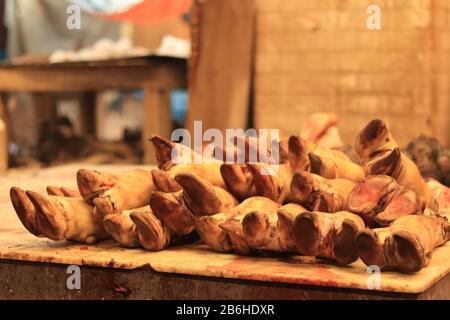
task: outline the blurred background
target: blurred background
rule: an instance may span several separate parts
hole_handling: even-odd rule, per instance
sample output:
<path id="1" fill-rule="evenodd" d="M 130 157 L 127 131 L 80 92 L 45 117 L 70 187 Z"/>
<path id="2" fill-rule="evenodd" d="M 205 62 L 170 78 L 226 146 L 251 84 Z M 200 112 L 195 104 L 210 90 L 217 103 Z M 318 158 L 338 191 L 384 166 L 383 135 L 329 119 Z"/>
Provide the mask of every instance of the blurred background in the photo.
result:
<path id="1" fill-rule="evenodd" d="M 69 162 L 114 163 L 154 163 L 147 139 L 153 133 L 169 137 L 173 129 L 183 127 L 192 130 L 194 121 L 201 120 L 203 128 L 278 128 L 288 134 L 305 134 L 305 128 L 323 127 L 338 147 L 347 148 L 353 144 L 356 134 L 372 118 L 381 118 L 387 122 L 398 142 L 428 175 L 442 179 L 450 171 L 447 148 L 450 142 L 450 2 L 434 0 L 399 1 L 333 0 L 310 1 L 305 0 L 91 0 L 0 0 L 0 57 L 4 60 L 0 69 L 0 98 L 2 168 L 37 168 Z M 369 22 L 375 18 L 380 26 L 371 29 Z"/>

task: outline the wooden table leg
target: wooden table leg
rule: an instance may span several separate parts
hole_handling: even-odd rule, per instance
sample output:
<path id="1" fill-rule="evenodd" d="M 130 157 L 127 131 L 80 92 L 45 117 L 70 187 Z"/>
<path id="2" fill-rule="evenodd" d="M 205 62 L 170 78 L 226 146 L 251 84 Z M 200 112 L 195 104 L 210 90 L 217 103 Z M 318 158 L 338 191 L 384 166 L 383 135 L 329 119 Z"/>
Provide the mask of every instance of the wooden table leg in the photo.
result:
<path id="1" fill-rule="evenodd" d="M 34 121 L 32 129 L 37 142 L 40 136 L 42 125 L 47 122 L 51 123 L 55 121 L 57 117 L 57 99 L 53 94 L 49 93 L 32 93 L 33 109 L 33 121 Z"/>
<path id="2" fill-rule="evenodd" d="M 83 134 L 87 134 L 92 136 L 96 136 L 96 99 L 97 95 L 95 91 L 91 91 L 93 92 L 88 92 L 84 93 L 81 99 L 80 104 L 80 115 L 81 131 Z"/>
<path id="3" fill-rule="evenodd" d="M 6 172 L 8 168 L 9 156 L 8 146 L 11 138 L 11 134 L 10 130 L 11 130 L 9 118 L 8 105 L 8 95 L 5 93 L 0 93 L 0 118 L 3 122 L 2 127 L 4 124 L 4 128 L 0 128 L 0 173 Z"/>
<path id="4" fill-rule="evenodd" d="M 166 138 L 170 138 L 173 128 L 171 116 L 169 90 L 156 90 L 152 88 L 144 88 L 143 115 L 143 128 L 142 132 L 144 155 L 143 162 L 147 164 L 155 164 L 156 162 L 153 148 L 148 140 L 151 134 L 156 134 Z"/>

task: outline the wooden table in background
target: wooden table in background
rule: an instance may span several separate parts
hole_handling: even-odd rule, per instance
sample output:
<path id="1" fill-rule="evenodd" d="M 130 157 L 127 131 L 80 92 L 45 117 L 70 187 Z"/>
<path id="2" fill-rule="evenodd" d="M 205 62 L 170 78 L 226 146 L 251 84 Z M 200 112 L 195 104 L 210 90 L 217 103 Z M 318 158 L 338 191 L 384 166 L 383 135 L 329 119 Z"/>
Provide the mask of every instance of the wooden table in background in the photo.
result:
<path id="1" fill-rule="evenodd" d="M 45 93 L 87 93 L 93 95 L 97 92 L 108 89 L 127 90 L 141 89 L 144 91 L 143 114 L 144 163 L 154 163 L 153 151 L 146 139 L 152 132 L 169 138 L 172 128 L 172 124 L 170 112 L 169 93 L 173 89 L 186 87 L 186 60 L 166 57 L 148 57 L 94 62 L 80 62 L 53 64 L 38 62 L 25 62 L 18 64 L 11 64 L 0 67 L 0 117 L 8 124 L 8 115 L 6 107 L 9 92 L 27 92 L 32 93 L 37 108 L 36 112 L 37 116 L 42 108 L 42 116 L 49 118 L 56 116 L 45 108 L 46 102 Z M 91 123 L 95 114 L 93 109 L 83 116 Z"/>
<path id="2" fill-rule="evenodd" d="M 46 184 L 76 187 L 75 171 L 85 165 L 77 164 L 18 174 L 9 173 L 7 177 L 0 177 L 0 299 L 196 299 L 450 299 L 450 242 L 434 251 L 432 259 L 428 267 L 415 274 L 407 275 L 394 272 L 381 272 L 381 288 L 369 290 L 367 283 L 372 274 L 368 273 L 363 263 L 359 260 L 346 267 L 340 267 L 328 261 L 301 256 L 276 254 L 255 256 L 243 256 L 213 252 L 203 244 L 197 243 L 174 247 L 158 252 L 151 252 L 140 249 L 125 249 L 108 240 L 91 246 L 63 241 L 57 242 L 33 236 L 24 229 L 14 212 L 9 199 L 9 187 L 13 185 L 40 192 L 44 192 Z M 66 285 L 68 276 L 66 268 L 70 265 L 81 265 L 81 290 L 69 290 Z M 88 166 L 93 169 L 117 173 L 132 168 L 129 166 Z"/>

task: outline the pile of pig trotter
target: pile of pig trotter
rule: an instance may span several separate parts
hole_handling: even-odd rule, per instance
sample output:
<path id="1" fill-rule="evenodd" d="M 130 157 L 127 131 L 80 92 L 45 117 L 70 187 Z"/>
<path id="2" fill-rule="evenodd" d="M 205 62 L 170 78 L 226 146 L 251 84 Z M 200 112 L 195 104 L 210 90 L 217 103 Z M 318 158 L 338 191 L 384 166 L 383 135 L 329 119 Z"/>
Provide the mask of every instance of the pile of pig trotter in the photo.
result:
<path id="1" fill-rule="evenodd" d="M 434 249 L 445 244 L 450 238 L 450 224 L 439 209 L 439 201 L 445 206 L 448 199 L 448 188 L 433 180 L 430 185 L 422 177 L 416 165 L 401 152 L 385 123 L 380 120 L 372 120 L 358 135 L 354 147 L 359 160 L 359 165 L 341 151 L 295 136 L 279 138 L 279 166 L 273 171 L 273 164 L 255 161 L 242 164 L 226 163 L 211 157 L 200 163 L 175 163 L 172 159 L 173 149 L 186 151 L 187 147 L 157 136 L 152 137 L 159 169 L 148 171 L 137 169 L 118 175 L 82 169 L 77 172 L 78 191 L 55 187 L 47 187 L 48 196 L 12 186 L 10 193 L 11 200 L 17 214 L 25 228 L 34 235 L 55 240 L 68 240 L 89 244 L 111 237 L 122 246 L 130 248 L 141 247 L 148 250 L 163 250 L 169 246 L 201 239 L 210 249 L 220 252 L 233 252 L 245 255 L 255 255 L 262 252 L 285 252 L 332 260 L 341 265 L 347 265 L 361 258 L 366 265 L 376 265 L 385 270 L 396 270 L 402 272 L 416 272 L 427 266 Z M 258 138 L 245 136 L 245 149 L 258 148 Z M 237 157 L 240 151 L 236 144 L 234 150 L 226 150 Z"/>

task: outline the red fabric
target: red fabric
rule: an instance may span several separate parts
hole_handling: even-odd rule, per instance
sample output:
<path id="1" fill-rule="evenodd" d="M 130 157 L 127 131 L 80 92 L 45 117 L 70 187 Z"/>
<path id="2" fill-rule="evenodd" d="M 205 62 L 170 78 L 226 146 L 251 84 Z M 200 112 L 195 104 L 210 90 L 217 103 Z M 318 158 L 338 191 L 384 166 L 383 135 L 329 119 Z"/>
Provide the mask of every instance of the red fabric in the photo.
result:
<path id="1" fill-rule="evenodd" d="M 168 19 L 173 17 L 180 16 L 189 10 L 192 0 L 145 0 L 145 1 L 130 8 L 128 11 L 121 13 L 109 15 L 104 15 L 105 18 L 123 21 L 128 21 L 139 24 L 150 24 Z"/>

